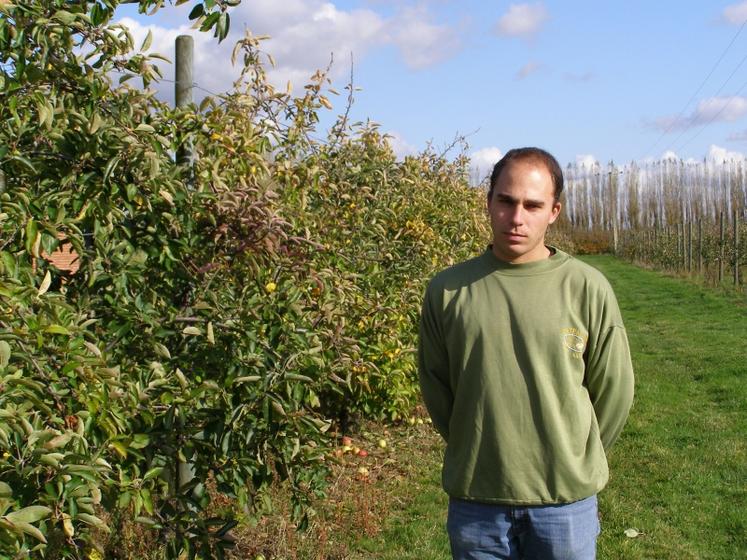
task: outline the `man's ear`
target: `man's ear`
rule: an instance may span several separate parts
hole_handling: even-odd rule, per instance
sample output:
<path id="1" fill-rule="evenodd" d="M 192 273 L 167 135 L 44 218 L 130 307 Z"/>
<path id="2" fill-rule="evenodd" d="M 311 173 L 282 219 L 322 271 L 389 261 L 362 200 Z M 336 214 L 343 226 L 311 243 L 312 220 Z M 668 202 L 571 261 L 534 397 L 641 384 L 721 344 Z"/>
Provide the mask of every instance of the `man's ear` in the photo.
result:
<path id="1" fill-rule="evenodd" d="M 553 204 L 551 217 L 549 221 L 549 225 L 555 222 L 559 215 L 562 207 L 561 202 L 557 201 Z"/>

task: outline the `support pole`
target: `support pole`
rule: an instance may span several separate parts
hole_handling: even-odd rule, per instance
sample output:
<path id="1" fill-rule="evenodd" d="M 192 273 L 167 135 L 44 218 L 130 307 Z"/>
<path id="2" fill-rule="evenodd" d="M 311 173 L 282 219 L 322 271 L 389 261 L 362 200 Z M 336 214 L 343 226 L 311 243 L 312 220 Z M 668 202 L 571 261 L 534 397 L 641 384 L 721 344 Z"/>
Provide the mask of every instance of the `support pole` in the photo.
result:
<path id="1" fill-rule="evenodd" d="M 688 225 L 687 244 L 688 242 L 687 251 L 687 267 L 688 273 L 692 272 L 693 256 L 693 233 L 692 220 L 688 221 Z"/>
<path id="2" fill-rule="evenodd" d="M 703 254 L 702 231 L 702 216 L 698 221 L 698 273 L 703 275 Z"/>
<path id="3" fill-rule="evenodd" d="M 177 108 L 184 108 L 193 103 L 193 81 L 194 39 L 188 35 L 181 35 L 176 38 L 175 45 L 175 103 Z M 176 158 L 177 164 L 189 166 L 188 179 L 192 185 L 194 177 L 194 153 L 193 144 L 191 138 L 185 138 L 177 151 Z M 183 486 L 192 482 L 195 476 L 194 467 L 190 462 L 179 461 L 177 468 L 177 478 L 175 491 L 180 493 Z M 199 482 L 192 492 L 194 498 L 199 499 L 204 491 L 203 485 Z"/>
<path id="4" fill-rule="evenodd" d="M 724 213 L 722 210 L 719 215 L 720 227 L 719 250 L 719 258 L 718 281 L 719 285 L 723 281 L 724 269 L 724 254 L 725 234 Z"/>
<path id="5" fill-rule="evenodd" d="M 613 219 L 613 247 L 614 255 L 617 256 L 618 254 L 618 247 L 619 243 L 618 236 L 618 226 L 616 217 L 614 218 Z"/>
<path id="6" fill-rule="evenodd" d="M 739 274 L 739 213 L 737 208 L 735 206 L 734 211 L 734 253 L 733 274 L 734 282 L 735 286 L 739 286 L 740 279 Z"/>
<path id="7" fill-rule="evenodd" d="M 193 71 L 194 49 L 194 41 L 192 37 L 187 35 L 181 35 L 176 38 L 175 49 L 175 102 L 177 108 L 181 108 L 186 107 L 193 103 Z M 188 165 L 194 168 L 194 151 L 191 139 L 185 139 L 177 152 L 177 163 L 181 165 Z"/>
<path id="8" fill-rule="evenodd" d="M 685 261 L 684 240 L 684 223 L 679 223 L 681 224 L 677 224 L 677 251 L 678 259 L 677 268 L 683 265 Z"/>

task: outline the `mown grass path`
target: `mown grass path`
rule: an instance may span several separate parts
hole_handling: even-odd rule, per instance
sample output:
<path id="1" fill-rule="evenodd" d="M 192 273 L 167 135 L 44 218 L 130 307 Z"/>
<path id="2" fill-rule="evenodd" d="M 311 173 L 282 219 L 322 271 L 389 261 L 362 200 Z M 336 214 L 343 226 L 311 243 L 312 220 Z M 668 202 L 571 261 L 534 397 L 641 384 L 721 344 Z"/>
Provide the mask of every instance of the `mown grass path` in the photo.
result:
<path id="1" fill-rule="evenodd" d="M 747 559 L 747 306 L 743 298 L 721 294 L 683 280 L 640 269 L 606 256 L 585 258 L 608 277 L 617 294 L 629 336 L 636 373 L 636 400 L 626 429 L 610 455 L 611 481 L 599 498 L 603 529 L 599 544 L 599 559 L 664 560 Z M 412 471 L 407 483 L 397 488 L 403 506 L 392 508 L 383 530 L 374 539 L 357 540 L 355 558 L 442 560 L 449 557 L 444 527 L 446 500 L 439 486 L 440 443 L 436 437 L 426 436 L 410 461 Z M 631 527 L 641 534 L 633 539 L 624 534 Z"/>

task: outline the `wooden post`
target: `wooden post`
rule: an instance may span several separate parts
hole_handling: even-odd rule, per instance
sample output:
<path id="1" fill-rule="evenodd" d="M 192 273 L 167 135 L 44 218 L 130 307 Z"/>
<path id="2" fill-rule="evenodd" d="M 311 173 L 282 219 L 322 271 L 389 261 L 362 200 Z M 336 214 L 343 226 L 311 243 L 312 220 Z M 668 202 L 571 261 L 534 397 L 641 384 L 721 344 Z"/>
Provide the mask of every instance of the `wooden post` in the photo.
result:
<path id="1" fill-rule="evenodd" d="M 692 219 L 688 223 L 688 229 L 687 240 L 688 244 L 687 251 L 687 268 L 688 272 L 692 272 L 693 254 L 692 256 L 693 248 L 693 239 L 692 235 L 693 231 L 692 224 Z"/>
<path id="2" fill-rule="evenodd" d="M 703 255 L 702 232 L 702 216 L 698 221 L 698 273 L 703 275 Z"/>
<path id="3" fill-rule="evenodd" d="M 677 224 L 677 250 L 678 260 L 677 267 L 679 268 L 683 263 L 685 258 L 684 251 L 684 228 L 683 224 Z"/>
<path id="4" fill-rule="evenodd" d="M 193 101 L 193 77 L 194 39 L 188 35 L 181 35 L 176 38 L 175 45 L 175 104 L 177 108 L 188 107 Z M 190 170 L 188 174 L 189 182 L 193 183 L 194 163 L 194 151 L 191 139 L 186 138 L 177 150 L 176 158 L 177 164 L 189 166 Z M 174 491 L 180 493 L 183 486 L 192 482 L 195 477 L 194 466 L 189 462 L 178 461 L 177 472 L 177 479 Z M 204 486 L 199 482 L 192 492 L 192 497 L 199 498 L 204 491 Z"/>
<path id="5" fill-rule="evenodd" d="M 615 216 L 613 219 L 613 250 L 615 255 L 617 256 L 618 254 L 618 228 L 617 219 Z"/>
<path id="6" fill-rule="evenodd" d="M 724 273 L 724 254 L 725 234 L 724 213 L 722 210 L 719 215 L 720 227 L 719 250 L 719 259 L 718 280 L 719 284 L 722 282 Z"/>
<path id="7" fill-rule="evenodd" d="M 176 38 L 175 49 L 175 102 L 178 109 L 190 105 L 193 101 L 193 75 L 194 41 L 192 37 L 187 35 L 181 35 Z M 194 166 L 194 152 L 191 140 L 186 139 L 182 144 L 177 151 L 177 163 Z"/>
<path id="8" fill-rule="evenodd" d="M 734 211 L 734 253 L 733 274 L 734 282 L 735 286 L 739 286 L 739 240 L 739 213 L 737 208 L 735 206 Z"/>

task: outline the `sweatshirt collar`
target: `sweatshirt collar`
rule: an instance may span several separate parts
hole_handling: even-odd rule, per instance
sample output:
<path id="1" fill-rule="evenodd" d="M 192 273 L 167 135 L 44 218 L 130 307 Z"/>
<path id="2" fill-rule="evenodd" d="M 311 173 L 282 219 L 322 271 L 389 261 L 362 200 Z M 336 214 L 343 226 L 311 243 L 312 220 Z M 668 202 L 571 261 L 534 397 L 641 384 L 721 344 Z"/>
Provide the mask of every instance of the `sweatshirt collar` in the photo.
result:
<path id="1" fill-rule="evenodd" d="M 556 269 L 567 261 L 570 257 L 568 254 L 553 246 L 545 245 L 552 253 L 549 257 L 535 261 L 524 263 L 514 264 L 503 261 L 497 257 L 492 251 L 492 245 L 488 245 L 483 255 L 483 260 L 491 270 L 504 274 L 520 276 L 539 274 L 551 271 Z"/>

